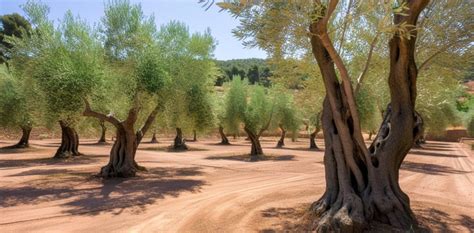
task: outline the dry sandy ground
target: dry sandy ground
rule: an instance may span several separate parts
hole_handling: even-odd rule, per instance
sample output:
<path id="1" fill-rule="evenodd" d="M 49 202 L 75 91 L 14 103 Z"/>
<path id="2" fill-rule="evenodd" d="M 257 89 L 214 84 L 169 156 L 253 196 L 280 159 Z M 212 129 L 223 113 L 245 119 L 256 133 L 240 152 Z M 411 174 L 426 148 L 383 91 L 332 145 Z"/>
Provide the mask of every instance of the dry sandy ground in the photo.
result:
<path id="1" fill-rule="evenodd" d="M 273 155 L 271 160 L 255 162 L 244 161 L 239 155 L 250 152 L 248 142 L 241 140 L 230 146 L 214 145 L 217 139 L 188 143 L 194 150 L 180 153 L 167 152 L 162 149 L 170 144 L 170 140 L 154 144 L 142 144 L 137 154 L 138 163 L 146 167 L 149 171 L 131 179 L 102 180 L 93 176 L 107 162 L 110 146 L 95 145 L 93 140 L 81 140 L 80 151 L 86 155 L 67 161 L 58 161 L 50 159 L 58 145 L 58 140 L 33 141 L 33 149 L 18 151 L 0 151 L 0 232 L 268 232 L 293 231 L 300 221 L 301 215 L 310 203 L 318 199 L 323 194 L 325 183 L 322 151 L 306 151 L 307 143 L 304 139 L 294 143 L 288 141 L 285 149 L 274 149 L 275 139 L 265 138 L 263 144 L 265 153 Z M 455 143 L 430 142 L 421 150 L 411 150 L 402 167 L 400 181 L 402 187 L 412 199 L 412 206 L 420 221 L 433 232 L 474 232 L 474 211 L 473 176 L 474 158 L 472 152 Z M 5 146 L 14 142 L 1 142 L 0 147 Z"/>

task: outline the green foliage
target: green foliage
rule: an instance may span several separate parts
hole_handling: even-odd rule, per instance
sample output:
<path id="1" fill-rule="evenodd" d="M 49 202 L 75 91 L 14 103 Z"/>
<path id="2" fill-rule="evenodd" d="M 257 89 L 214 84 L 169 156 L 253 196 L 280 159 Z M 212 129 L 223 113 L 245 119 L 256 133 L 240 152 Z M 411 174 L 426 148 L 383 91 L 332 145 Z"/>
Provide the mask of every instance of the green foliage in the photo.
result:
<path id="1" fill-rule="evenodd" d="M 471 114 L 470 121 L 469 119 L 467 129 L 469 137 L 474 137 L 474 118 Z"/>
<path id="2" fill-rule="evenodd" d="M 250 91 L 250 99 L 247 105 L 247 108 L 245 112 L 244 121 L 245 127 L 252 132 L 258 136 L 260 130 L 261 131 L 268 129 L 271 123 L 275 107 L 265 92 L 265 88 L 261 86 L 254 86 Z"/>
<path id="3" fill-rule="evenodd" d="M 151 49 L 147 52 L 143 52 L 139 59 L 136 71 L 138 78 L 138 84 L 143 88 L 150 94 L 157 94 L 170 82 L 168 74 L 165 70 L 163 62 L 158 49 Z"/>
<path id="4" fill-rule="evenodd" d="M 18 80 L 16 80 L 4 71 L 5 69 L 3 65 L 1 67 L 3 71 L 0 75 L 0 127 L 16 127 L 29 121 L 29 117 L 25 113 L 26 106 L 25 105 L 25 100 L 23 97 L 20 89 Z"/>
<path id="5" fill-rule="evenodd" d="M 187 130 L 191 130 L 204 131 L 214 125 L 214 116 L 211 97 L 213 82 L 218 72 L 212 60 L 213 53 L 215 46 L 215 42 L 208 29 L 203 33 L 196 33 L 190 34 L 187 26 L 181 22 L 173 21 L 161 27 L 157 35 L 158 41 L 158 45 L 163 53 L 165 61 L 165 69 L 171 78 L 168 97 L 173 99 L 173 101 L 169 101 L 165 107 L 168 128 L 174 128 L 178 127 Z"/>
<path id="6" fill-rule="evenodd" d="M 271 89 L 271 95 L 273 100 L 274 110 L 273 108 L 272 126 L 269 128 L 275 128 L 281 125 L 283 129 L 288 130 L 294 133 L 298 130 L 301 121 L 298 114 L 297 107 L 294 102 L 293 96 L 289 93 L 282 87 L 276 86 Z"/>
<path id="7" fill-rule="evenodd" d="M 376 97 L 366 88 L 361 88 L 357 94 L 356 99 L 357 108 L 359 115 L 361 125 L 362 129 L 371 132 L 376 132 L 382 120 L 382 114 L 381 108 L 377 107 Z"/>
<path id="8" fill-rule="evenodd" d="M 233 79 L 234 76 L 240 76 L 242 79 L 247 78 L 250 84 L 260 84 L 268 88 L 271 84 L 270 77 L 273 75 L 269 67 L 266 63 L 266 60 L 262 59 L 251 58 L 249 59 L 236 59 L 225 61 L 217 61 L 217 63 L 222 72 L 218 77 L 216 81 L 216 86 L 222 86 L 223 83 Z"/>
<path id="9" fill-rule="evenodd" d="M 123 60 L 135 55 L 152 43 L 156 35 L 156 26 L 154 22 L 154 16 L 146 17 L 143 12 L 140 4 L 131 4 L 129 0 L 110 0 L 105 3 L 105 15 L 101 20 L 101 31 L 105 39 L 104 46 L 107 54 L 110 59 L 119 60 Z"/>
<path id="10" fill-rule="evenodd" d="M 201 86 L 194 84 L 188 91 L 186 96 L 189 107 L 188 108 L 189 119 L 193 122 L 193 128 L 199 132 L 201 132 L 212 127 L 214 124 L 214 120 L 215 120 L 213 112 L 211 95 L 205 90 Z"/>
<path id="11" fill-rule="evenodd" d="M 23 17 L 16 13 L 0 16 L 0 25 L 1 23 L 0 32 L 0 64 L 4 63 L 11 58 L 10 52 L 9 50 L 14 46 L 9 42 L 7 41 L 7 37 L 14 37 L 21 38 L 25 36 L 28 36 L 31 30 L 31 26 L 29 22 Z"/>
<path id="12" fill-rule="evenodd" d="M 39 51 L 38 56 L 35 60 L 35 64 L 36 72 L 31 75 L 37 80 L 39 86 L 45 94 L 47 103 L 48 116 L 51 121 L 61 120 L 75 121 L 73 120 L 81 115 L 83 103 L 82 99 L 89 95 L 99 83 L 102 71 L 101 64 L 101 51 L 99 42 L 95 39 L 89 27 L 79 18 L 73 17 L 71 12 L 68 12 L 64 18 L 59 29 L 55 32 L 54 36 L 48 45 L 44 45 L 37 48 Z M 40 29 L 39 34 L 44 34 Z"/>
<path id="13" fill-rule="evenodd" d="M 224 126 L 228 132 L 233 133 L 238 133 L 240 125 L 240 123 L 244 121 L 247 107 L 247 91 L 248 87 L 247 82 L 243 80 L 237 76 L 235 76 L 229 84 L 229 88 L 225 96 L 225 103 Z"/>

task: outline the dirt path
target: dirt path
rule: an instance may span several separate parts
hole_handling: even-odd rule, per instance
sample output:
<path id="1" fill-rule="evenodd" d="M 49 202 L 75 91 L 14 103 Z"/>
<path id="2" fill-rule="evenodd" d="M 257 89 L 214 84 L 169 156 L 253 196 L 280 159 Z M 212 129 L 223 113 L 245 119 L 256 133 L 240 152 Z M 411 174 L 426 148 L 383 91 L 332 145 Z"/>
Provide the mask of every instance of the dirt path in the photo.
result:
<path id="1" fill-rule="evenodd" d="M 143 144 L 137 155 L 138 162 L 150 171 L 132 179 L 102 180 L 91 176 L 107 162 L 107 156 L 110 145 L 104 146 L 94 145 L 92 140 L 84 140 L 79 150 L 87 155 L 67 161 L 55 161 L 50 159 L 59 141 L 54 140 L 32 141 L 36 148 L 18 153 L 0 151 L 0 232 L 191 232 L 269 232 L 293 229 L 302 210 L 310 203 L 320 197 L 324 189 L 324 168 L 322 164 L 323 155 L 322 151 L 308 151 L 306 139 L 295 143 L 287 142 L 288 146 L 284 149 L 273 149 L 276 140 L 267 138 L 263 144 L 265 153 L 273 155 L 271 160 L 256 162 L 243 161 L 241 155 L 249 152 L 249 143 L 241 140 L 230 146 L 217 146 L 210 140 L 188 143 L 194 149 L 188 152 L 174 153 L 162 151 L 171 141 L 163 141 L 159 144 Z M 411 198 L 413 208 L 423 224 L 427 225 L 435 232 L 467 232 L 474 227 L 474 214 L 473 173 L 474 161 L 472 151 L 468 151 L 453 143 L 430 142 L 422 150 L 412 150 L 402 166 L 400 184 Z M 2 147 L 7 143 L 0 143 Z"/>

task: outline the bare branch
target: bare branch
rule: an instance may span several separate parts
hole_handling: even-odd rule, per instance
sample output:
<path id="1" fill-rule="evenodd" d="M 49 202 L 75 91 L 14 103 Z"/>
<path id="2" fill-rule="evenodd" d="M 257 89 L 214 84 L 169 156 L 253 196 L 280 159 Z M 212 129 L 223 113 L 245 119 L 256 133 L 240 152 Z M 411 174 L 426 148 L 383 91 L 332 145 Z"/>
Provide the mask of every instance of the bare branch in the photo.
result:
<path id="1" fill-rule="evenodd" d="M 85 108 L 83 112 L 83 116 L 94 117 L 108 122 L 112 124 L 117 127 L 122 123 L 116 118 L 110 115 L 106 115 L 92 110 L 90 106 L 90 104 L 86 98 L 84 98 Z"/>

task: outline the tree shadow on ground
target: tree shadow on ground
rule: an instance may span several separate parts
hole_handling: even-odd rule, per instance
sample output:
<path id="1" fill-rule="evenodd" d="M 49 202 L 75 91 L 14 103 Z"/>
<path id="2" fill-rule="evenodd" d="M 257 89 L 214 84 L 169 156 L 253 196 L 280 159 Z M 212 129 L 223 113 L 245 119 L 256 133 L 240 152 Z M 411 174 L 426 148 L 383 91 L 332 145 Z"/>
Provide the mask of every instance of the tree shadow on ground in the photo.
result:
<path id="1" fill-rule="evenodd" d="M 53 156 L 46 158 L 24 159 L 16 159 L 0 160 L 0 169 L 2 168 L 25 167 L 29 167 L 41 165 L 71 165 L 88 164 L 92 164 L 97 162 L 100 160 L 96 157 L 104 157 L 110 155 L 91 155 L 93 156 L 86 155 L 83 155 L 65 159 L 53 159 Z"/>
<path id="2" fill-rule="evenodd" d="M 43 150 L 40 148 L 34 147 L 30 145 L 29 147 L 25 148 L 17 148 L 13 147 L 16 145 L 10 145 L 12 146 L 8 146 L 2 147 L 0 149 L 0 154 L 13 154 L 29 152 L 33 151 L 38 152 Z"/>
<path id="3" fill-rule="evenodd" d="M 261 215 L 264 219 L 263 221 L 269 220 L 272 224 L 270 226 L 263 229 L 259 230 L 259 232 L 264 233 L 287 232 L 311 232 L 311 221 L 307 216 L 307 212 L 309 204 L 303 204 L 293 208 L 269 208 L 261 211 Z"/>
<path id="4" fill-rule="evenodd" d="M 277 149 L 294 150 L 295 151 L 311 151 L 320 152 L 324 152 L 324 148 L 323 150 L 320 146 L 320 148 L 311 148 L 307 147 L 301 148 L 290 148 L 284 147 L 280 148 L 274 148 Z"/>
<path id="5" fill-rule="evenodd" d="M 426 151 L 417 149 L 415 150 L 410 150 L 409 154 L 419 155 L 426 156 L 443 157 L 453 158 L 462 157 L 467 157 L 467 156 L 456 154 L 450 154 L 438 153 L 431 151 Z"/>
<path id="6" fill-rule="evenodd" d="M 467 171 L 457 170 L 447 166 L 435 164 L 420 163 L 416 162 L 404 161 L 402 164 L 400 169 L 415 172 L 423 173 L 431 175 L 435 175 L 454 174 L 463 174 L 470 173 L 473 171 Z"/>
<path id="7" fill-rule="evenodd" d="M 155 203 L 158 199 L 162 199 L 167 196 L 176 197 L 183 192 L 195 192 L 199 191 L 201 186 L 205 184 L 203 181 L 190 178 L 204 174 L 196 167 L 190 167 L 186 168 L 152 168 L 148 172 L 140 173 L 137 177 L 125 179 L 121 178 L 111 179 L 103 179 L 92 176 L 90 173 L 76 173 L 70 170 L 60 174 L 65 169 L 58 169 L 58 171 L 48 171 L 54 173 L 41 177 L 43 178 L 27 183 L 25 187 L 12 188 L 0 187 L 0 207 L 6 207 L 30 204 L 36 204 L 49 201 L 62 201 L 62 205 L 68 208 L 62 212 L 65 214 L 80 215 L 97 215 L 104 212 L 108 212 L 117 215 L 125 211 L 128 211 L 133 214 L 138 214 L 146 210 L 146 206 Z M 43 174 L 47 171 L 30 171 L 30 174 Z M 22 176 L 27 174 L 23 172 L 15 175 Z"/>
<path id="8" fill-rule="evenodd" d="M 250 155 L 248 154 L 240 154 L 236 155 L 232 155 L 212 156 L 207 157 L 204 159 L 213 160 L 226 160 L 239 161 L 248 162 L 267 161 L 289 161 L 294 160 L 295 156 L 293 155 L 266 155 L 262 156 L 256 161 L 250 159 Z"/>
<path id="9" fill-rule="evenodd" d="M 459 230 L 453 228 L 453 226 L 461 226 L 467 228 L 467 230 L 472 232 L 472 229 L 474 229 L 474 219 L 468 216 L 464 215 L 460 215 L 460 218 L 457 218 L 443 211 L 433 208 L 415 208 L 413 209 L 419 223 L 420 232 L 444 232 L 448 233 L 453 232 L 458 232 Z"/>
<path id="10" fill-rule="evenodd" d="M 189 145 L 187 150 L 179 149 L 174 149 L 173 146 L 161 146 L 159 147 L 150 147 L 138 148 L 138 150 L 156 151 L 165 152 L 178 152 L 183 153 L 183 152 L 202 151 L 210 151 L 207 149 L 193 147 L 189 147 Z"/>

